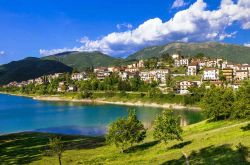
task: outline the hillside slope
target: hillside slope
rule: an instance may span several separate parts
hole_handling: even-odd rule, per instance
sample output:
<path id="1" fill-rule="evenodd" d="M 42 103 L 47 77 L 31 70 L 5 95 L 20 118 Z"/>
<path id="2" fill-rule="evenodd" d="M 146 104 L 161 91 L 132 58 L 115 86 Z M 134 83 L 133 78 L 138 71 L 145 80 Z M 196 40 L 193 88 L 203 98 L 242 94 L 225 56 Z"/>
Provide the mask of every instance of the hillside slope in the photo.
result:
<path id="1" fill-rule="evenodd" d="M 120 59 L 119 59 L 103 54 L 99 52 L 68 52 L 64 53 L 48 56 L 41 59 L 53 60 L 61 62 L 73 68 L 75 68 L 79 71 L 82 71 L 88 67 L 108 66 L 117 65 L 121 65 L 119 64 L 123 61 Z"/>
<path id="2" fill-rule="evenodd" d="M 62 155 L 62 164 L 98 164 L 129 165 L 127 164 L 138 165 L 164 164 L 179 165 L 185 164 L 184 152 L 187 156 L 191 165 L 198 165 L 202 164 L 207 165 L 217 164 L 224 165 L 246 165 L 250 163 L 250 158 L 247 152 L 243 152 L 236 147 L 240 143 L 249 149 L 250 145 L 250 134 L 249 129 L 250 121 L 223 121 L 208 123 L 204 121 L 196 124 L 184 127 L 183 137 L 183 141 L 171 141 L 165 145 L 154 141 L 151 130 L 148 131 L 147 139 L 142 143 L 131 148 L 124 153 L 120 153 L 114 146 L 109 146 L 105 144 L 104 137 L 62 136 L 66 150 Z M 44 156 L 45 145 L 48 143 L 48 137 L 54 137 L 50 134 L 38 133 L 19 133 L 0 136 L 1 147 L 0 154 L 0 160 L 2 160 L 3 164 L 25 164 L 27 163 L 36 165 L 45 164 L 43 165 L 57 164 L 58 160 L 56 156 L 52 157 L 48 157 Z"/>
<path id="3" fill-rule="evenodd" d="M 66 66 L 66 65 L 56 61 L 44 60 L 42 60 L 38 58 L 29 57 L 19 61 L 14 61 L 7 64 L 3 65 L 0 66 L 0 85 L 2 84 L 6 84 L 12 81 L 18 81 L 18 82 L 29 79 L 39 77 L 43 75 L 54 74 L 52 73 L 63 72 L 71 72 L 73 68 Z"/>
<path id="4" fill-rule="evenodd" d="M 233 62 L 246 63 L 250 63 L 250 47 L 247 47 L 238 45 L 228 44 L 213 42 L 209 42 L 205 43 L 172 43 L 162 46 L 154 46 L 143 49 L 127 57 L 127 59 L 146 59 L 152 57 L 160 57 L 163 53 L 167 52 L 171 54 L 174 53 L 181 52 L 181 54 L 188 56 L 193 56 L 197 54 L 198 53 L 203 53 L 207 56 L 212 57 L 221 57 Z"/>

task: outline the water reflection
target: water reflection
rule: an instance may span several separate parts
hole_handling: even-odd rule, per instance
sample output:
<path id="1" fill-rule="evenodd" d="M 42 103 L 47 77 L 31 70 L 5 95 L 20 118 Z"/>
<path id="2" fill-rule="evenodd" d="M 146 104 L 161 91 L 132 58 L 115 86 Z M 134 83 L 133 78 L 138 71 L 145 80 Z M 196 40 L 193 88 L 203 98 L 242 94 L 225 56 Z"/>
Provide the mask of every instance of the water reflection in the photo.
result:
<path id="1" fill-rule="evenodd" d="M 125 106 L 117 105 L 109 105 L 77 103 L 63 102 L 44 102 L 33 100 L 29 98 L 3 95 L 0 95 L 0 132 L 5 133 L 27 131 L 37 131 L 58 133 L 92 135 L 104 134 L 108 125 L 117 119 L 128 115 L 128 109 L 135 109 L 138 117 L 147 128 L 151 128 L 154 120 L 163 110 L 162 108 L 142 107 Z M 200 112 L 187 110 L 177 110 L 173 113 L 181 116 L 181 124 L 186 125 L 198 122 L 204 119 Z"/>

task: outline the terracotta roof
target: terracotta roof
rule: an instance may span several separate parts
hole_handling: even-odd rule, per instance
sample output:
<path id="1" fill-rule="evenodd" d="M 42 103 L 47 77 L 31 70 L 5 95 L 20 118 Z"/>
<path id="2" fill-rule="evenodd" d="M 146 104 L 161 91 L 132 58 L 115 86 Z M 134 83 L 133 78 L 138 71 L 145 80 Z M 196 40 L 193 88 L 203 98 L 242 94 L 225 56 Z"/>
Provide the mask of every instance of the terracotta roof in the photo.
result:
<path id="1" fill-rule="evenodd" d="M 235 72 L 248 72 L 248 70 L 238 70 Z"/>
<path id="2" fill-rule="evenodd" d="M 225 68 L 221 70 L 234 70 L 232 68 L 228 67 Z"/>
<path id="3" fill-rule="evenodd" d="M 195 62 L 190 63 L 188 66 L 197 66 L 198 64 L 199 63 L 195 61 Z"/>
<path id="4" fill-rule="evenodd" d="M 217 70 L 217 68 L 205 68 L 205 70 Z"/>

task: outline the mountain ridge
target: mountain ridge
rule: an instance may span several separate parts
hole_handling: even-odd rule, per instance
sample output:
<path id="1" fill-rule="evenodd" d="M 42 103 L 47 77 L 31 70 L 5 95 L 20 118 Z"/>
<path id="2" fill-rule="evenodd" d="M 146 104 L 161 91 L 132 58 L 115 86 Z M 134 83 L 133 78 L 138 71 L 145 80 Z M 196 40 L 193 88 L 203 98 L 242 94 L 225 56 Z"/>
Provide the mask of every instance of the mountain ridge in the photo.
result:
<path id="1" fill-rule="evenodd" d="M 133 54 L 128 56 L 126 59 L 145 59 L 153 57 L 159 57 L 164 53 L 168 53 L 172 54 L 177 52 L 180 51 L 182 55 L 190 56 L 194 56 L 198 53 L 204 53 L 205 55 L 206 56 L 214 58 L 217 57 L 221 57 L 233 62 L 243 63 L 245 62 L 250 63 L 250 47 L 243 46 L 235 44 L 231 44 L 216 42 L 193 43 L 176 42 L 175 42 L 164 45 L 147 47 Z"/>
<path id="2" fill-rule="evenodd" d="M 86 68 L 104 66 L 119 65 L 124 61 L 121 59 L 119 59 L 102 53 L 97 51 L 92 51 L 94 52 L 75 52 L 63 53 L 65 54 L 60 53 L 60 55 L 57 54 L 44 57 L 42 59 L 58 61 L 78 70 L 78 71 L 82 71 L 86 69 Z"/>
<path id="3" fill-rule="evenodd" d="M 30 57 L 25 58 L 25 59 L 17 61 L 13 61 L 7 64 L 5 64 L 0 66 L 0 85 L 6 84 L 13 81 L 17 81 L 18 82 L 30 79 L 36 78 L 41 76 L 55 73 L 60 72 L 72 72 L 72 68 L 67 66 L 66 65 L 56 61 L 46 60 L 41 60 L 40 58 Z"/>

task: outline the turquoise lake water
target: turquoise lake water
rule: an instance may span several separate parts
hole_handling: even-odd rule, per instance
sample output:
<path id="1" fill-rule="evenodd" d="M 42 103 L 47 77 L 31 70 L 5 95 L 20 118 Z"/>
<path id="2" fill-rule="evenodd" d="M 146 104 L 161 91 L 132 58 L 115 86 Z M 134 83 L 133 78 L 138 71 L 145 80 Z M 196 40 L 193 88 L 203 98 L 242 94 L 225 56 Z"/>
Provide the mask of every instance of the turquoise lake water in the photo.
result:
<path id="1" fill-rule="evenodd" d="M 0 94 L 0 134 L 4 134 L 18 132 L 29 131 L 46 132 L 66 134 L 93 135 L 101 135 L 105 134 L 108 124 L 120 117 L 127 116 L 129 107 L 135 109 L 138 117 L 146 127 L 150 128 L 155 117 L 162 112 L 163 109 L 159 108 L 145 107 L 135 107 L 109 104 L 97 105 L 80 103 L 62 102 L 47 102 L 34 100 L 30 98 L 6 95 Z M 180 115 L 182 119 L 181 121 L 182 125 L 195 123 L 202 120 L 203 116 L 200 112 L 188 110 L 176 110 L 174 114 Z"/>

